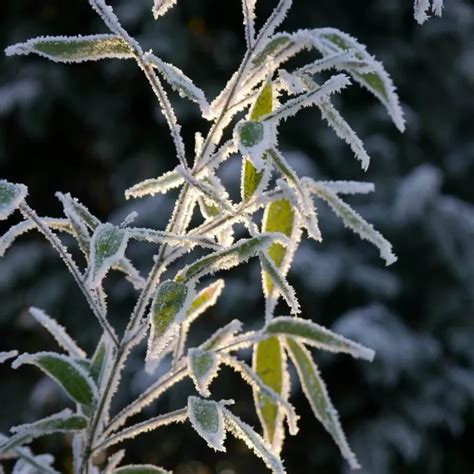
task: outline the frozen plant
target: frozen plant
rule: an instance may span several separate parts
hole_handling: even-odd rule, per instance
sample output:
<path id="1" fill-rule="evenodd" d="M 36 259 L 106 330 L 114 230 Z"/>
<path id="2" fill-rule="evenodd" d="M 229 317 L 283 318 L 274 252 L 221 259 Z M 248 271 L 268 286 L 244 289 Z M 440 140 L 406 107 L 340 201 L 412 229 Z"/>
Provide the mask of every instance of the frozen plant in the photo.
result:
<path id="1" fill-rule="evenodd" d="M 341 196 L 373 191 L 371 183 L 325 182 L 298 176 L 278 145 L 279 125 L 306 107 L 317 107 L 325 121 L 351 149 L 365 171 L 370 159 L 360 139 L 330 100 L 354 82 L 369 90 L 382 104 L 400 131 L 406 126 L 393 83 L 384 68 L 356 39 L 334 28 L 277 32 L 291 6 L 291 0 L 280 0 L 261 28 L 256 28 L 255 0 L 242 0 L 247 50 L 237 71 L 213 101 L 178 68 L 161 60 L 153 51 L 145 51 L 126 30 L 105 0 L 88 0 L 110 31 L 106 34 L 68 37 L 41 36 L 7 48 L 7 55 L 36 54 L 58 62 L 73 63 L 103 59 L 131 59 L 142 70 L 158 100 L 176 149 L 177 167 L 159 177 L 140 182 L 125 192 L 127 199 L 160 194 L 180 188 L 174 211 L 165 230 L 134 227 L 132 214 L 120 226 L 102 222 L 70 194 L 56 193 L 64 209 L 64 218 L 41 217 L 27 204 L 27 187 L 0 180 L 0 220 L 17 211 L 24 217 L 0 238 L 0 255 L 4 254 L 19 236 L 36 228 L 63 259 L 103 331 L 93 354 L 87 354 L 58 322 L 39 308 L 30 308 L 31 316 L 55 337 L 61 351 L 20 354 L 16 351 L 0 352 L 0 364 L 12 359 L 14 368 L 32 364 L 54 380 L 72 400 L 71 407 L 43 419 L 11 428 L 10 436 L 0 436 L 0 459 L 17 459 L 13 472 L 56 472 L 51 454 L 34 455 L 29 443 L 40 437 L 59 432 L 72 435 L 73 473 L 163 473 L 168 471 L 157 466 L 124 464 L 125 450 L 111 449 L 127 440 L 169 424 L 189 422 L 210 448 L 224 452 L 227 433 L 242 439 L 274 473 L 285 473 L 280 455 L 286 434 L 296 435 L 298 416 L 290 401 L 289 357 L 316 418 L 325 427 L 352 469 L 360 466 L 348 443 L 310 348 L 346 354 L 371 361 L 375 352 L 300 316 L 301 310 L 294 290 L 286 278 L 303 232 L 318 243 L 322 239 L 316 206 L 319 201 L 326 201 L 346 226 L 376 246 L 387 266 L 397 260 L 388 241 L 345 202 Z M 198 346 L 189 348 L 188 329 L 218 298 L 224 287 L 224 279 L 213 280 L 208 277 L 246 262 L 253 257 L 260 261 L 265 309 L 259 330 L 247 331 L 239 320 L 230 321 Z M 144 367 L 153 371 L 166 357 L 172 361 L 169 370 L 117 414 L 111 411 L 112 400 L 120 385 L 124 367 L 132 350 L 141 351 L 147 338 Z M 262 428 L 256 430 L 232 413 L 232 400 L 212 400 L 211 385 L 222 365 L 232 367 L 251 387 Z M 137 291 L 137 301 L 122 335 L 110 324 L 103 282 L 110 270 L 121 272 Z M 210 127 L 206 136 L 195 134 L 194 155 L 185 147 L 177 117 L 166 91 L 167 87 L 197 104 Z M 192 378 L 196 391 L 182 408 L 131 425 L 131 419 L 186 377 Z M 140 240 L 158 247 L 151 271 L 144 277 L 126 255 L 129 241 Z M 228 159 L 241 160 L 241 201 L 233 202 L 219 178 L 219 167 Z M 304 50 L 317 54 L 312 62 L 293 70 L 282 69 L 288 60 Z M 59 235 L 72 235 L 84 257 L 78 263 Z M 174 6 L 177 0 L 155 0 L 153 14 L 157 19 Z M 183 266 L 182 257 L 195 250 L 201 252 L 192 263 Z M 248 235 L 237 240 L 233 231 L 236 223 L 244 227 Z M 202 222 L 193 228 L 190 219 L 196 208 L 201 212 Z M 275 314 L 280 298 L 290 308 L 286 314 Z M 252 350 L 252 363 L 246 362 L 242 349 Z M 427 6 L 418 1 L 418 12 L 426 12 Z"/>

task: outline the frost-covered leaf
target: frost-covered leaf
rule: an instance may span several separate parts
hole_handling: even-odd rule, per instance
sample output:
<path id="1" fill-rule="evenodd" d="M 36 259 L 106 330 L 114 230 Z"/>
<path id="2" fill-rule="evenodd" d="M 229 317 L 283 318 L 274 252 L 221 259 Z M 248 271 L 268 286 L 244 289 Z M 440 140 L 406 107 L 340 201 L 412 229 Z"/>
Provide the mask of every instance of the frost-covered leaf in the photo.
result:
<path id="1" fill-rule="evenodd" d="M 306 229 L 310 237 L 318 242 L 322 240 L 317 213 L 311 198 L 308 192 L 303 186 L 301 181 L 296 173 L 289 164 L 281 153 L 277 149 L 273 149 L 268 152 L 277 169 L 282 175 L 286 181 L 281 180 L 277 180 L 277 184 L 284 192 L 293 206 L 297 209 L 300 218 L 303 225 Z"/>
<path id="2" fill-rule="evenodd" d="M 28 193 L 26 186 L 19 184 L 14 184 L 4 180 L 0 180 L 0 220 L 6 219 L 11 213 L 15 211 L 24 200 Z"/>
<path id="3" fill-rule="evenodd" d="M 78 403 L 90 406 L 94 403 L 97 396 L 97 389 L 92 379 L 83 367 L 69 357 L 63 355 L 50 352 L 40 352 L 33 354 L 23 354 L 13 362 L 12 367 L 17 368 L 24 364 L 28 364 L 35 365 L 52 378 L 65 390 L 72 399 Z"/>
<path id="4" fill-rule="evenodd" d="M 223 409 L 222 405 L 214 401 L 206 400 L 192 396 L 188 398 L 188 416 L 192 425 L 196 431 L 207 443 L 209 447 L 217 451 L 225 451 L 224 443 L 226 434 L 225 431 Z"/>
<path id="5" fill-rule="evenodd" d="M 210 392 L 208 387 L 217 374 L 218 370 L 218 357 L 215 352 L 209 351 L 204 351 L 198 348 L 193 348 L 188 351 L 188 369 L 196 388 L 201 396 L 206 397 L 210 397 Z"/>
<path id="6" fill-rule="evenodd" d="M 264 155 L 267 150 L 276 144 L 276 132 L 274 126 L 269 122 L 261 122 L 252 120 L 238 122 L 234 130 L 234 139 L 238 146 L 239 150 L 243 156 L 249 159 L 258 172 L 261 172 L 265 164 Z"/>
<path id="7" fill-rule="evenodd" d="M 267 38 L 272 37 L 274 33 L 284 20 L 288 12 L 292 5 L 292 0 L 280 0 L 265 23 L 261 29 L 258 34 L 258 40 L 266 40 Z"/>
<path id="8" fill-rule="evenodd" d="M 320 103 L 319 106 L 323 117 L 339 138 L 346 142 L 351 148 L 355 156 L 361 163 L 362 169 L 367 170 L 370 162 L 370 158 L 366 151 L 362 141 L 329 100 Z"/>
<path id="9" fill-rule="evenodd" d="M 278 107 L 270 114 L 264 117 L 264 121 L 269 121 L 274 123 L 278 123 L 293 116 L 301 110 L 305 108 L 320 104 L 328 99 L 330 95 L 340 92 L 350 84 L 350 79 L 345 74 L 339 74 L 333 76 L 316 89 L 309 91 L 289 100 Z"/>
<path id="10" fill-rule="evenodd" d="M 286 357 L 280 341 L 278 337 L 272 337 L 268 339 L 260 342 L 254 346 L 253 357 L 253 368 L 257 375 L 263 382 L 283 398 L 287 398 L 289 393 L 289 378 L 287 370 Z M 272 398 L 258 390 L 254 390 L 254 394 L 255 406 L 261 423 L 263 428 L 265 440 L 271 445 L 276 452 L 280 452 L 284 440 L 283 415 L 282 407 Z"/>
<path id="11" fill-rule="evenodd" d="M 146 53 L 143 59 L 157 69 L 163 77 L 180 96 L 188 99 L 198 104 L 204 117 L 208 115 L 209 111 L 209 104 L 202 89 L 198 88 L 189 77 L 186 76 L 180 69 L 173 65 L 165 62 L 151 53 Z"/>
<path id="12" fill-rule="evenodd" d="M 331 401 L 324 382 L 319 373 L 317 366 L 313 361 L 310 352 L 301 344 L 289 336 L 286 341 L 291 359 L 295 366 L 304 392 L 316 417 L 330 434 L 340 449 L 342 454 L 353 469 L 358 469 L 360 466 L 348 443 L 339 420 L 338 414 Z"/>
<path id="13" fill-rule="evenodd" d="M 290 35 L 285 33 L 281 33 L 274 36 L 266 43 L 262 49 L 258 51 L 253 59 L 253 64 L 256 66 L 261 66 L 267 61 L 281 52 L 285 48 L 291 44 L 292 40 Z"/>
<path id="14" fill-rule="evenodd" d="M 438 16 L 442 15 L 444 0 L 414 0 L 414 15 L 416 20 L 420 25 L 430 18 L 428 13 L 430 9 L 435 14 Z"/>
<path id="15" fill-rule="evenodd" d="M 280 241 L 285 242 L 284 235 L 274 233 L 272 234 L 260 234 L 259 236 L 247 239 L 242 239 L 227 249 L 210 254 L 189 265 L 179 272 L 176 277 L 176 281 L 182 282 L 198 280 L 206 275 L 215 273 L 217 271 L 229 269 L 247 261 L 258 253 L 266 248 L 275 241 Z"/>
<path id="16" fill-rule="evenodd" d="M 370 66 L 370 72 L 360 71 L 358 67 L 344 67 L 345 70 L 350 73 L 355 80 L 370 91 L 386 108 L 394 123 L 401 132 L 405 129 L 405 122 L 393 82 L 383 65 L 368 53 L 365 46 L 349 35 L 334 28 L 321 28 L 312 31 L 314 45 L 324 56 L 331 55 L 338 52 L 350 51 L 354 51 L 357 59 L 364 61 Z"/>
<path id="17" fill-rule="evenodd" d="M 266 207 L 263 219 L 262 232 L 280 232 L 287 236 L 291 242 L 289 246 L 278 243 L 272 244 L 268 250 L 268 256 L 276 267 L 281 271 L 282 275 L 285 275 L 289 268 L 289 262 L 298 244 L 300 233 L 296 214 L 290 201 L 286 199 L 280 199 L 272 202 Z M 274 289 L 274 284 L 271 276 L 264 271 L 262 276 L 263 282 L 264 293 L 266 297 L 270 297 L 273 293 Z"/>
<path id="18" fill-rule="evenodd" d="M 87 354 L 83 351 L 66 331 L 64 327 L 62 326 L 40 309 L 34 307 L 30 307 L 29 311 L 33 318 L 47 330 L 48 330 L 60 346 L 61 347 L 68 352 L 71 357 L 79 359 L 84 359 Z"/>
<path id="19" fill-rule="evenodd" d="M 159 359 L 163 351 L 178 332 L 179 326 L 186 316 L 187 311 L 194 295 L 191 287 L 181 282 L 168 280 L 161 283 L 156 292 L 151 309 L 150 318 L 151 330 L 148 345 L 147 360 Z"/>
<path id="20" fill-rule="evenodd" d="M 311 192 L 328 203 L 336 214 L 343 220 L 344 225 L 358 234 L 362 239 L 367 240 L 376 246 L 379 250 L 381 258 L 384 259 L 387 265 L 394 263 L 397 259 L 392 250 L 391 244 L 377 231 L 346 203 L 327 187 L 320 183 L 319 184 L 308 178 L 304 181 Z"/>
<path id="21" fill-rule="evenodd" d="M 29 443 L 32 439 L 31 434 L 18 434 L 10 437 L 6 437 L 2 436 L 0 438 L 0 455 L 14 451 L 18 449 L 22 446 Z"/>
<path id="22" fill-rule="evenodd" d="M 88 425 L 88 421 L 86 417 L 82 415 L 74 414 L 70 409 L 66 409 L 58 413 L 42 419 L 35 422 L 16 426 L 11 428 L 11 433 L 29 435 L 33 438 L 60 432 L 64 433 L 81 431 L 86 429 Z"/>
<path id="23" fill-rule="evenodd" d="M 250 159 L 244 158 L 242 163 L 241 186 L 241 197 L 243 202 L 248 202 L 257 192 L 264 176 L 265 171 L 259 170 L 256 168 Z M 272 112 L 274 104 L 273 91 L 272 82 L 266 82 L 263 86 L 254 104 L 250 114 L 250 120 L 253 121 L 258 122 L 262 116 L 264 116 Z M 270 173 L 267 173 L 269 178 Z"/>
<path id="24" fill-rule="evenodd" d="M 99 342 L 92 357 L 89 370 L 91 375 L 93 379 L 98 386 L 103 376 L 104 372 L 106 368 L 108 358 L 110 357 L 110 353 L 112 350 L 112 345 L 110 339 L 108 335 L 104 333 Z"/>
<path id="25" fill-rule="evenodd" d="M 151 465 L 145 464 L 147 465 L 131 465 L 123 466 L 118 468 L 113 471 L 114 474 L 171 474 L 171 472 L 159 467 Z"/>
<path id="26" fill-rule="evenodd" d="M 267 276 L 271 279 L 273 287 L 284 299 L 290 308 L 293 314 L 297 314 L 301 311 L 299 305 L 294 288 L 290 285 L 286 279 L 266 253 L 263 250 L 259 255 L 262 268 Z"/>
<path id="27" fill-rule="evenodd" d="M 18 351 L 16 350 L 13 350 L 9 351 L 4 351 L 0 352 L 0 364 L 5 362 L 10 359 L 15 357 L 18 355 Z"/>
<path id="28" fill-rule="evenodd" d="M 114 473 L 116 468 L 122 460 L 125 455 L 125 450 L 123 449 L 118 451 L 117 451 L 110 456 L 108 457 L 106 466 L 105 467 L 103 471 L 103 474 L 112 474 Z"/>
<path id="29" fill-rule="evenodd" d="M 134 53 L 126 41 L 119 36 L 107 34 L 98 34 L 100 35 L 80 36 L 43 36 L 31 39 L 23 43 L 19 43 L 9 47 L 5 51 L 8 56 L 36 54 L 57 62 L 70 63 L 78 63 L 86 61 L 92 61 L 110 58 L 126 59 L 134 57 Z"/>
<path id="30" fill-rule="evenodd" d="M 223 408 L 226 428 L 237 438 L 242 440 L 256 455 L 261 458 L 269 469 L 275 474 L 285 474 L 285 470 L 281 460 L 273 451 L 266 441 L 265 441 L 255 432 L 253 428 L 234 415 L 227 409 Z"/>
<path id="31" fill-rule="evenodd" d="M 331 191 L 336 194 L 366 194 L 374 192 L 375 188 L 374 184 L 369 182 L 347 181 L 318 181 L 317 183 L 322 185 Z"/>
<path id="32" fill-rule="evenodd" d="M 215 305 L 216 302 L 223 290 L 225 283 L 223 279 L 218 279 L 205 288 L 198 292 L 198 293 L 193 300 L 188 310 L 186 318 L 187 321 L 192 321 L 194 320 L 203 313 L 209 308 Z"/>
<path id="33" fill-rule="evenodd" d="M 181 186 L 184 182 L 182 176 L 174 170 L 166 173 L 157 178 L 148 179 L 138 183 L 125 191 L 125 195 L 126 199 L 133 198 L 139 198 L 150 195 L 152 196 L 160 193 L 165 194 L 170 190 Z"/>
<path id="34" fill-rule="evenodd" d="M 110 268 L 124 257 L 129 236 L 126 229 L 119 228 L 108 223 L 97 225 L 91 240 L 91 249 L 88 273 L 88 283 L 91 288 L 97 287 L 101 282 Z"/>
<path id="35" fill-rule="evenodd" d="M 215 350 L 224 346 L 234 339 L 236 333 L 240 332 L 242 328 L 242 323 L 238 320 L 234 319 L 229 323 L 225 326 L 216 331 L 212 336 L 201 345 L 201 349 L 208 351 Z"/>
<path id="36" fill-rule="evenodd" d="M 153 14 L 156 20 L 157 19 L 161 16 L 167 13 L 167 11 L 174 7 L 177 2 L 177 0 L 154 0 L 153 13 Z"/>
<path id="37" fill-rule="evenodd" d="M 21 451 L 21 458 L 17 461 L 13 467 L 11 474 L 38 474 L 51 473 L 58 474 L 58 471 L 54 470 L 51 464 L 55 461 L 53 455 L 47 454 L 33 455 L 33 454 L 25 452 L 27 448 L 21 448 L 17 451 Z"/>
<path id="38" fill-rule="evenodd" d="M 354 357 L 372 361 L 374 357 L 374 351 L 333 332 L 309 320 L 293 317 L 282 316 L 273 319 L 266 325 L 263 331 L 264 333 L 272 336 L 277 335 L 293 337 L 306 344 L 321 349 L 338 353 L 338 352 L 350 354 Z"/>

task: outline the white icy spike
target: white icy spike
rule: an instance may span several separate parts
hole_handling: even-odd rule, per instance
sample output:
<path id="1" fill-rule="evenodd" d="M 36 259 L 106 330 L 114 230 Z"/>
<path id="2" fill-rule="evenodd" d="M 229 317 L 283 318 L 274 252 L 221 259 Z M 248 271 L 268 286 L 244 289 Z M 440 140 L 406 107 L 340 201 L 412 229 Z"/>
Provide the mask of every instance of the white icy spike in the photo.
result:
<path id="1" fill-rule="evenodd" d="M 443 0 L 415 0 L 414 5 L 414 16 L 416 20 L 420 25 L 424 23 L 430 17 L 428 13 L 431 7 L 431 11 L 438 16 L 442 16 L 443 4 L 444 4 Z"/>
<path id="2" fill-rule="evenodd" d="M 177 2 L 177 0 L 154 0 L 153 13 L 153 14 L 156 20 L 157 19 L 165 14 L 173 7 L 174 7 Z"/>
<path id="3" fill-rule="evenodd" d="M 255 38 L 255 22 L 256 18 L 255 9 L 257 0 L 242 0 L 242 7 L 244 19 L 245 32 L 246 36 L 247 47 L 250 49 L 254 46 Z"/>

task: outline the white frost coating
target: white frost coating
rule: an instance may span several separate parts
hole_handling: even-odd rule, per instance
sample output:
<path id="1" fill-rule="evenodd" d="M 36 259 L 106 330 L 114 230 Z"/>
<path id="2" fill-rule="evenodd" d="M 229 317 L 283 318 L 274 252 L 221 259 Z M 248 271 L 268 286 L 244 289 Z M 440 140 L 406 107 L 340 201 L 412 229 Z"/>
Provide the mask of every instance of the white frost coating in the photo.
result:
<path id="1" fill-rule="evenodd" d="M 125 191 L 125 195 L 126 199 L 135 198 L 140 198 L 146 196 L 153 196 L 157 194 L 165 194 L 169 191 L 182 185 L 184 182 L 183 178 L 174 170 L 172 170 L 164 174 L 157 178 L 148 179 L 138 183 Z"/>
<path id="2" fill-rule="evenodd" d="M 367 52 L 366 47 L 351 36 L 343 32 L 333 28 L 320 28 L 307 33 L 313 38 L 313 46 L 325 56 L 331 55 L 349 50 L 354 51 L 358 59 L 367 63 L 370 72 L 362 70 L 357 66 L 353 67 L 349 64 L 341 64 L 339 68 L 349 72 L 356 81 L 371 92 L 385 106 L 395 125 L 402 133 L 405 129 L 405 121 L 402 109 L 400 105 L 396 89 L 390 76 L 385 69 L 383 65 Z M 383 91 L 379 89 L 382 87 Z"/>
<path id="3" fill-rule="evenodd" d="M 118 228 L 109 223 L 98 225 L 91 239 L 90 246 L 90 251 L 89 266 L 87 272 L 87 282 L 90 288 L 96 288 L 101 282 L 113 265 L 121 261 L 124 256 L 129 237 L 128 230 Z M 113 246 L 110 249 L 104 248 L 107 245 Z"/>
<path id="4" fill-rule="evenodd" d="M 119 20 L 115 14 L 112 7 L 106 4 L 105 0 L 89 0 L 89 2 L 92 7 L 99 15 L 110 30 L 123 38 L 138 54 L 142 55 L 143 53 L 142 49 L 139 43 L 130 36 L 122 26 Z"/>
<path id="5" fill-rule="evenodd" d="M 269 469 L 271 469 L 274 474 L 285 474 L 286 472 L 281 460 L 272 449 L 251 426 L 245 423 L 225 408 L 223 409 L 226 427 L 235 437 L 242 440 L 257 456 L 261 458 Z"/>
<path id="6" fill-rule="evenodd" d="M 315 416 L 325 428 L 329 432 L 340 449 L 342 454 L 349 464 L 352 469 L 360 469 L 361 467 L 355 455 L 349 445 L 339 419 L 338 412 L 334 407 L 329 396 L 326 386 L 320 375 L 319 371 L 308 350 L 303 345 L 298 345 L 299 350 L 303 353 L 306 360 L 310 365 L 309 373 L 302 367 L 290 346 L 287 345 L 287 350 L 296 369 L 305 395 L 309 402 Z M 324 412 L 320 411 L 322 407 L 318 407 L 313 399 L 317 397 L 319 403 L 324 405 Z"/>
<path id="7" fill-rule="evenodd" d="M 232 204 L 230 201 L 226 200 L 226 196 L 221 196 L 221 194 L 211 186 L 193 176 L 189 169 L 184 169 L 186 168 L 180 165 L 175 169 L 180 175 L 187 183 L 195 188 L 207 198 L 219 205 L 223 209 L 227 211 L 232 211 Z"/>
<path id="8" fill-rule="evenodd" d="M 333 76 L 325 82 L 316 90 L 307 92 L 293 99 L 289 100 L 276 109 L 275 111 L 263 117 L 262 116 L 262 121 L 270 121 L 276 123 L 276 124 L 293 116 L 302 109 L 308 107 L 321 104 L 324 101 L 332 94 L 337 93 L 347 87 L 351 83 L 349 77 L 343 74 L 340 74 Z"/>
<path id="9" fill-rule="evenodd" d="M 11 365 L 13 369 L 18 369 L 21 365 L 28 364 L 36 366 L 41 370 L 44 371 L 44 370 L 37 361 L 37 359 L 43 356 L 51 357 L 62 360 L 74 368 L 87 383 L 95 399 L 96 399 L 98 394 L 97 387 L 89 373 L 79 364 L 70 357 L 65 355 L 52 352 L 43 351 L 31 354 L 27 353 L 21 354 Z M 49 373 L 47 376 L 53 379 L 63 388 L 62 382 L 57 378 Z"/>
<path id="10" fill-rule="evenodd" d="M 183 423 L 187 418 L 187 409 L 180 409 L 169 413 L 151 418 L 145 421 L 131 426 L 113 435 L 106 437 L 99 445 L 101 450 L 105 449 L 116 444 L 128 439 L 134 438 L 140 434 L 152 431 L 160 427 L 169 425 L 175 423 Z"/>
<path id="11" fill-rule="evenodd" d="M 298 425 L 297 425 L 299 417 L 296 413 L 295 408 L 285 399 L 262 381 L 260 377 L 244 362 L 239 360 L 232 356 L 226 355 L 220 355 L 222 362 L 232 368 L 238 373 L 240 374 L 244 381 L 250 385 L 255 391 L 267 396 L 275 403 L 281 406 L 286 415 L 289 429 L 291 435 L 296 435 L 298 432 Z"/>
<path id="12" fill-rule="evenodd" d="M 226 437 L 223 409 L 222 404 L 209 400 L 205 400 L 191 395 L 188 399 L 188 417 L 195 431 L 207 442 L 208 446 L 216 451 L 220 451 L 225 452 L 224 442 Z"/>
<path id="13" fill-rule="evenodd" d="M 371 193 L 375 191 L 375 187 L 373 183 L 368 182 L 348 181 L 317 181 L 317 183 L 325 187 L 333 192 L 333 193 L 338 194 L 354 195 L 357 194 L 367 194 Z"/>
<path id="14" fill-rule="evenodd" d="M 120 467 L 113 472 L 116 474 L 134 472 L 134 470 L 139 470 L 137 471 L 149 474 L 172 474 L 172 472 L 164 469 L 155 465 L 147 464 L 131 464 L 133 465 L 128 465 Z"/>
<path id="15" fill-rule="evenodd" d="M 0 257 L 3 257 L 5 253 L 15 241 L 19 237 L 29 231 L 37 228 L 32 221 L 25 220 L 9 228 L 7 232 L 0 237 Z M 41 219 L 48 227 L 71 234 L 73 234 L 73 231 L 69 223 L 66 219 L 58 219 L 45 217 Z"/>
<path id="16" fill-rule="evenodd" d="M 186 98 L 198 104 L 203 116 L 206 117 L 210 111 L 210 107 L 208 102 L 202 89 L 198 88 L 189 77 L 184 74 L 182 70 L 171 64 L 165 62 L 150 52 L 146 52 L 143 58 L 144 61 L 156 68 L 173 89 L 178 92 L 181 97 Z"/>
<path id="17" fill-rule="evenodd" d="M 13 213 L 24 200 L 28 194 L 28 188 L 22 184 L 16 184 L 10 183 L 5 180 L 0 180 L 0 220 L 3 220 L 9 217 L 10 214 Z"/>
<path id="18" fill-rule="evenodd" d="M 353 357 L 363 359 L 371 362 L 376 354 L 373 350 L 333 332 L 326 328 L 315 323 L 311 320 L 288 316 L 278 316 L 268 323 L 262 331 L 263 334 L 274 335 L 289 336 L 297 339 L 310 346 L 336 353 L 345 353 L 349 354 Z"/>
<path id="19" fill-rule="evenodd" d="M 9 429 L 11 432 L 17 434 L 27 434 L 33 437 L 36 437 L 57 432 L 71 432 L 72 430 L 67 428 L 61 429 L 49 427 L 47 426 L 49 422 L 62 421 L 66 421 L 73 416 L 80 416 L 72 412 L 68 407 L 60 412 L 41 419 L 34 422 L 15 426 Z M 73 430 L 75 431 L 81 431 L 79 430 Z"/>
<path id="20" fill-rule="evenodd" d="M 275 288 L 285 300 L 294 315 L 298 314 L 301 312 L 298 300 L 294 289 L 288 282 L 285 277 L 276 266 L 271 259 L 266 251 L 261 251 L 259 256 L 262 268 L 271 279 Z"/>
<path id="21" fill-rule="evenodd" d="M 443 0 L 415 0 L 414 5 L 414 16 L 416 20 L 420 25 L 430 18 L 428 13 L 431 7 L 431 11 L 438 16 L 442 16 L 443 4 Z"/>
<path id="22" fill-rule="evenodd" d="M 108 459 L 106 467 L 104 469 L 103 474 L 113 474 L 115 471 L 115 469 L 122 460 L 125 455 L 125 450 L 122 449 L 112 454 Z"/>
<path id="23" fill-rule="evenodd" d="M 361 163 L 362 169 L 366 171 L 370 163 L 370 158 L 366 151 L 362 141 L 329 100 L 321 102 L 318 106 L 320 109 L 322 116 L 340 139 L 347 143 L 352 150 L 355 156 Z"/>
<path id="24" fill-rule="evenodd" d="M 242 330 L 242 322 L 234 318 L 231 322 L 217 330 L 215 333 L 202 344 L 201 344 L 200 348 L 204 350 L 219 350 L 224 347 L 228 345 L 230 341 L 235 340 L 235 335 Z"/>
<path id="25" fill-rule="evenodd" d="M 187 359 L 190 375 L 200 395 L 206 398 L 210 396 L 209 386 L 218 373 L 219 363 L 219 358 L 214 351 L 204 351 L 198 348 L 193 348 L 188 351 Z"/>
<path id="26" fill-rule="evenodd" d="M 155 19 L 157 19 L 165 14 L 173 7 L 174 7 L 177 2 L 177 0 L 154 0 L 153 13 Z"/>
<path id="27" fill-rule="evenodd" d="M 376 246 L 379 250 L 380 256 L 385 261 L 387 266 L 393 264 L 397 259 L 392 250 L 391 244 L 377 231 L 348 205 L 329 189 L 309 178 L 304 181 L 310 192 L 327 202 L 338 216 L 343 220 L 345 226 L 357 233 L 362 239 L 367 240 Z"/>
<path id="28" fill-rule="evenodd" d="M 70 356 L 80 359 L 85 359 L 87 355 L 77 344 L 67 332 L 64 327 L 60 325 L 57 321 L 49 316 L 42 310 L 34 307 L 30 307 L 29 311 L 33 318 L 47 330 L 48 330 L 61 347 L 68 352 Z"/>
<path id="29" fill-rule="evenodd" d="M 196 294 L 194 301 L 200 300 L 198 305 L 192 304 L 190 308 L 186 317 L 186 321 L 189 323 L 194 321 L 198 317 L 211 307 L 215 305 L 225 286 L 225 281 L 222 279 L 218 279 L 213 283 Z"/>
<path id="30" fill-rule="evenodd" d="M 31 39 L 25 42 L 16 44 L 6 48 L 5 52 L 6 56 L 36 54 L 54 62 L 63 63 L 80 63 L 90 61 L 95 61 L 105 59 L 129 59 L 134 57 L 133 51 L 129 48 L 127 43 L 120 36 L 108 34 L 96 34 L 98 35 L 56 36 L 42 36 Z M 83 48 L 82 50 L 63 52 L 56 50 L 50 48 L 54 45 L 68 45 L 72 46 L 82 44 Z"/>
<path id="31" fill-rule="evenodd" d="M 24 447 L 22 448 L 17 448 L 16 451 L 21 457 L 15 464 L 12 471 L 12 474 L 29 474 L 48 473 L 59 474 L 52 466 L 54 459 L 53 455 L 48 454 L 34 455 L 29 448 Z"/>
<path id="32" fill-rule="evenodd" d="M 10 351 L 6 351 L 0 352 L 0 364 L 5 362 L 10 359 L 15 357 L 18 356 L 19 352 L 16 350 L 12 350 Z"/>
<path id="33" fill-rule="evenodd" d="M 285 19 L 288 12 L 292 5 L 292 0 L 280 0 L 278 4 L 275 8 L 266 22 L 261 29 L 258 34 L 257 42 L 260 44 L 273 35 L 275 31 Z"/>
<path id="34" fill-rule="evenodd" d="M 218 271 L 227 270 L 240 264 L 246 262 L 252 257 L 256 255 L 273 243 L 278 242 L 288 244 L 288 240 L 282 233 L 262 233 L 256 237 L 248 239 L 242 239 L 232 246 L 226 249 L 210 254 L 187 266 L 177 274 L 176 280 L 181 281 L 190 280 L 197 281 L 204 276 L 209 274 L 213 274 Z"/>
<path id="35" fill-rule="evenodd" d="M 244 19 L 245 32 L 247 45 L 249 49 L 254 46 L 255 38 L 255 24 L 256 16 L 255 12 L 256 0 L 242 0 L 242 7 Z"/>

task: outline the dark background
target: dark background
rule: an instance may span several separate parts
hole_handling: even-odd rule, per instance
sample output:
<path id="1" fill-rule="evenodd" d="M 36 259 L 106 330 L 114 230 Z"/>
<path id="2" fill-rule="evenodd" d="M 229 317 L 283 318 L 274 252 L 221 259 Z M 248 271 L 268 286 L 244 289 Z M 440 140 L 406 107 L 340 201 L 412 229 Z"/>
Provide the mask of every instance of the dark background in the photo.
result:
<path id="1" fill-rule="evenodd" d="M 368 474 L 404 473 L 455 474 L 472 473 L 474 462 L 474 238 L 473 178 L 474 164 L 474 9 L 471 0 L 446 0 L 445 16 L 421 27 L 412 19 L 412 0 L 298 0 L 284 27 L 289 28 L 333 26 L 354 35 L 383 61 L 397 85 L 407 120 L 407 132 L 401 136 L 393 127 L 382 108 L 370 95 L 354 87 L 337 103 L 366 144 L 373 163 L 364 175 L 347 147 L 323 124 L 317 110 L 307 111 L 285 126 L 280 142 L 297 171 L 319 178 L 373 180 L 377 193 L 349 201 L 392 242 L 400 261 L 386 269 L 373 248 L 350 234 L 324 207 L 320 209 L 324 243 L 303 243 L 289 277 L 299 293 L 304 315 L 374 348 L 378 355 L 372 364 L 320 353 L 314 353 L 353 447 Z M 53 193 L 58 190 L 71 192 L 101 218 L 117 222 L 132 209 L 140 212 L 140 224 L 162 229 L 167 221 L 172 197 L 126 203 L 122 191 L 136 182 L 171 169 L 176 163 L 169 134 L 144 77 L 132 62 L 111 61 L 71 66 L 55 64 L 39 58 L 0 58 L 0 177 L 29 186 L 29 203 L 43 215 L 59 216 L 61 209 Z M 239 0 L 180 0 L 176 8 L 158 23 L 151 20 L 151 0 L 123 0 L 112 2 L 125 26 L 148 48 L 182 68 L 212 99 L 237 67 L 244 50 Z M 48 335 L 33 323 L 26 310 L 33 304 L 56 316 L 90 351 L 100 332 L 62 263 L 36 234 L 21 239 L 0 262 L 0 350 L 17 348 L 31 352 L 56 348 Z M 228 454 L 213 454 L 188 425 L 142 436 L 130 444 L 127 460 L 156 462 L 181 474 L 266 472 L 264 466 L 240 442 L 228 441 Z M 0 48 L 42 34 L 86 34 L 106 31 L 85 0 L 25 0 L 0 3 Z M 0 431 L 61 409 L 65 404 L 55 386 L 27 367 L 17 373 L 5 366 L 0 368 Z M 294 402 L 302 416 L 300 435 L 288 439 L 283 452 L 289 474 L 346 472 L 345 465 L 330 438 L 313 417 L 297 385 L 293 384 Z M 236 316 L 252 326 L 263 318 L 257 265 L 230 273 L 226 289 L 218 305 L 203 317 L 193 336 L 196 341 Z M 230 371 L 224 370 L 215 385 L 217 396 L 237 399 L 236 412 L 257 427 L 249 389 Z M 115 275 L 109 281 L 111 311 L 116 322 L 123 325 L 135 293 Z M 207 131 L 196 107 L 172 95 L 189 148 L 195 130 Z M 137 371 L 143 353 L 136 353 L 129 366 L 124 390 L 116 399 L 121 406 L 151 380 Z M 152 415 L 183 405 L 192 387 L 185 382 L 147 410 Z M 68 449 L 59 436 L 35 442 L 36 451 L 54 451 L 59 469 L 66 472 Z M 138 246 L 129 251 L 141 269 L 147 270 L 154 248 Z M 239 165 L 237 159 L 223 170 L 226 183 L 239 183 Z M 275 2 L 260 0 L 262 18 Z"/>

